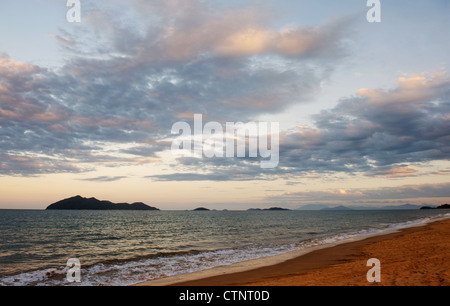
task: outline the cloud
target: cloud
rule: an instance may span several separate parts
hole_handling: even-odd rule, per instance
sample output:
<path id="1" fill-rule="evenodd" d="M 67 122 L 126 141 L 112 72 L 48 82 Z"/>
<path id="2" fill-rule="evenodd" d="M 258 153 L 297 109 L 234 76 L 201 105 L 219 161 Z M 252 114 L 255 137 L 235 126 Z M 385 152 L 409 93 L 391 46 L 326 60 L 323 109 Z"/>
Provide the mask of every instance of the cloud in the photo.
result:
<path id="1" fill-rule="evenodd" d="M 29 64 L 23 63 L 16 61 L 13 60 L 4 55 L 3 54 L 0 58 L 0 74 L 11 78 L 22 75 L 22 74 L 27 73 L 33 72 L 39 70 L 39 68 L 35 66 Z"/>
<path id="2" fill-rule="evenodd" d="M 450 104 L 449 100 L 450 82 L 445 73 L 404 76 L 398 79 L 396 87 L 392 89 L 360 90 L 355 96 L 342 98 L 334 108 L 325 110 L 314 116 L 315 126 L 307 127 L 302 126 L 293 132 L 283 132 L 280 136 L 280 162 L 278 167 L 269 172 L 254 169 L 258 160 L 249 158 L 239 160 L 231 159 L 178 159 L 180 167 L 173 170 L 178 173 L 154 179 L 185 179 L 189 177 L 195 180 L 222 180 L 226 177 L 230 180 L 264 180 L 278 178 L 288 179 L 298 177 L 320 176 L 322 174 L 344 173 L 361 174 L 368 176 L 381 176 L 392 179 L 415 176 L 419 175 L 418 165 L 432 161 L 449 160 L 450 154 Z M 196 169 L 202 169 L 211 173 L 204 175 L 180 175 L 180 173 L 196 173 Z M 247 175 L 234 175 L 233 173 L 244 173 Z"/>
<path id="3" fill-rule="evenodd" d="M 98 177 L 82 179 L 79 179 L 83 181 L 98 182 L 111 182 L 120 180 L 126 178 L 125 176 L 112 176 L 114 177 L 106 176 L 102 176 Z"/>
<path id="4" fill-rule="evenodd" d="M 158 174 L 145 177 L 154 181 L 264 181 L 275 180 L 279 175 L 274 171 L 269 171 L 261 172 L 260 162 L 254 162 L 260 159 L 234 158 L 206 158 L 182 157 L 177 159 L 177 164 L 172 165 L 170 174 Z"/>
<path id="5" fill-rule="evenodd" d="M 20 175 L 31 176 L 40 174 L 57 173 L 77 173 L 81 171 L 80 167 L 75 163 L 68 159 L 62 156 L 55 156 L 51 157 L 47 156 L 35 156 L 32 154 L 25 152 L 18 153 L 12 152 L 5 153 L 0 151 L 0 175 Z"/>
<path id="6" fill-rule="evenodd" d="M 146 15 L 147 20 L 157 20 L 158 24 L 152 23 L 146 25 L 152 35 L 144 35 L 135 41 L 135 46 L 126 49 L 144 62 L 155 61 L 167 61 L 190 60 L 203 56 L 248 56 L 269 53 L 286 56 L 300 57 L 304 56 L 317 57 L 328 57 L 335 56 L 342 46 L 341 35 L 348 23 L 348 19 L 336 20 L 320 27 L 301 28 L 292 26 L 277 30 L 271 26 L 276 20 L 270 15 L 268 7 L 260 4 L 233 6 L 224 6 L 218 9 L 204 1 L 188 0 L 186 1 L 172 1 L 165 3 L 158 1 L 151 3 L 143 3 L 143 1 L 132 1 L 137 12 Z M 156 50 L 157 58 L 145 52 L 150 49 Z M 136 33 L 131 36 L 136 38 Z"/>
<path id="7" fill-rule="evenodd" d="M 237 56 L 271 53 L 283 56 L 302 57 L 310 56 L 315 58 L 334 56 L 342 50 L 339 39 L 341 27 L 345 24 L 343 21 L 335 22 L 322 27 L 302 28 L 287 28 L 280 31 L 274 31 L 263 29 L 251 28 L 247 28 L 227 36 L 216 48 L 218 52 L 224 55 Z"/>
<path id="8" fill-rule="evenodd" d="M 407 166 L 400 166 L 402 167 L 397 167 L 386 169 L 381 169 L 370 172 L 366 175 L 373 176 L 371 175 L 380 176 L 385 176 L 389 178 L 396 178 L 414 176 L 418 174 L 417 170 L 411 167 Z"/>
<path id="9" fill-rule="evenodd" d="M 350 38 L 351 19 L 343 18 L 312 27 L 284 26 L 263 6 L 242 5 L 218 7 L 208 2 L 192 0 L 154 1 L 132 0 L 133 10 L 120 15 L 117 2 L 94 4 L 85 12 L 82 24 L 71 32 L 63 31 L 52 36 L 67 54 L 67 62 L 55 70 L 17 61 L 4 54 L 0 56 L 0 175 L 33 175 L 49 173 L 93 171 L 98 166 L 140 165 L 160 161 L 159 154 L 170 148 L 171 124 L 181 120 L 192 123 L 192 113 L 202 113 L 206 121 L 251 121 L 261 115 L 279 113 L 294 105 L 308 101 L 320 90 L 321 83 L 329 78 L 335 66 L 340 64 L 348 51 L 344 42 Z M 450 159 L 450 82 L 445 72 L 433 73 L 405 74 L 398 78 L 393 89 L 361 88 L 352 96 L 342 98 L 334 108 L 322 111 L 313 117 L 314 125 L 281 135 L 279 168 L 262 172 L 257 159 L 180 159 L 170 167 L 173 173 L 148 176 L 154 181 L 237 181 L 287 179 L 295 177 L 319 177 L 326 173 L 343 172 L 397 178 L 418 175 L 416 163 Z M 122 178 L 99 176 L 87 180 L 106 181 Z"/>
<path id="10" fill-rule="evenodd" d="M 348 26 L 351 21 L 343 19 L 312 28 L 291 27 L 280 30 L 273 25 L 278 21 L 264 8 L 254 5 L 227 7 L 222 8 L 203 1 L 135 1 L 131 2 L 134 9 L 123 15 L 119 2 L 91 4 L 84 9 L 83 22 L 71 32 L 63 31 L 52 36 L 67 54 L 67 61 L 61 67 L 50 69 L 16 61 L 4 55 L 0 56 L 0 147 L 5 158 L 0 173 L 10 173 L 27 175 L 44 172 L 83 171 L 94 168 L 98 164 L 134 163 L 139 164 L 147 158 L 156 159 L 159 152 L 169 149 L 166 139 L 170 136 L 171 125 L 181 119 L 176 114 L 202 113 L 212 121 L 248 121 L 260 115 L 280 112 L 292 105 L 307 101 L 320 87 L 320 83 L 329 76 L 334 66 L 342 58 L 345 47 L 342 42 L 348 37 Z M 35 168 L 14 161 L 10 158 L 23 153 L 41 167 Z"/>
<path id="11" fill-rule="evenodd" d="M 231 179 L 225 174 L 209 174 L 187 173 L 176 173 L 174 174 L 163 174 L 159 175 L 149 176 L 145 177 L 156 181 L 227 181 Z"/>
<path id="12" fill-rule="evenodd" d="M 301 127 L 295 132 L 285 136 L 280 145 L 280 164 L 295 171 L 308 171 L 327 172 L 331 171 L 354 172 L 369 172 L 373 175 L 407 175 L 415 173 L 412 167 L 404 166 L 405 163 L 417 163 L 438 160 L 448 160 L 450 156 L 450 121 L 448 115 L 450 108 L 449 96 L 450 90 L 450 82 L 445 74 L 405 78 L 398 79 L 398 86 L 391 90 L 360 90 L 356 96 L 341 99 L 335 108 L 323 111 L 314 116 L 316 127 Z"/>

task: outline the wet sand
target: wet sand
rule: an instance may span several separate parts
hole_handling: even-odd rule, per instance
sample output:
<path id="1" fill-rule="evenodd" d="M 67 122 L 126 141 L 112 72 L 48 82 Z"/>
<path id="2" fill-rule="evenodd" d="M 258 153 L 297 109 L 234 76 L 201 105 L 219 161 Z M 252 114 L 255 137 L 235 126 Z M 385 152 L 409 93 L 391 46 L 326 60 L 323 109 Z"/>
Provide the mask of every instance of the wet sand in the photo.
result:
<path id="1" fill-rule="evenodd" d="M 207 286 L 368 286 L 378 285 L 385 286 L 450 286 L 450 220 L 445 220 L 418 227 L 407 228 L 390 234 L 375 236 L 357 241 L 349 242 L 315 250 L 305 254 L 271 264 L 270 260 L 254 262 L 242 263 L 237 267 L 221 267 L 195 274 L 190 274 L 158 281 L 150 281 L 139 285 Z M 367 281 L 367 273 L 371 267 L 367 267 L 367 261 L 371 258 L 377 258 L 381 264 L 381 283 L 371 283 Z"/>

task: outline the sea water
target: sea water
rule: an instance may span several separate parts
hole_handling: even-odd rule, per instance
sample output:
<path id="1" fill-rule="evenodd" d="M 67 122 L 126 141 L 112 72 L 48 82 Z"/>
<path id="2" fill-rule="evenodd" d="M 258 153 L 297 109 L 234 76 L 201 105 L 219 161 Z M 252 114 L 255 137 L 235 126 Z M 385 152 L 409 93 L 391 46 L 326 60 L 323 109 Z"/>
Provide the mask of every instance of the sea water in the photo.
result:
<path id="1" fill-rule="evenodd" d="M 315 246 L 338 242 L 411 226 L 424 224 L 444 218 L 450 218 L 450 214 L 442 210 L 305 211 L 86 211 L 0 210 L 0 285 L 8 286 L 21 285 L 130 285 L 149 280 L 204 270 L 210 268 L 309 248 Z M 81 283 L 70 283 L 66 278 L 69 267 L 66 262 L 74 257 L 81 262 Z"/>

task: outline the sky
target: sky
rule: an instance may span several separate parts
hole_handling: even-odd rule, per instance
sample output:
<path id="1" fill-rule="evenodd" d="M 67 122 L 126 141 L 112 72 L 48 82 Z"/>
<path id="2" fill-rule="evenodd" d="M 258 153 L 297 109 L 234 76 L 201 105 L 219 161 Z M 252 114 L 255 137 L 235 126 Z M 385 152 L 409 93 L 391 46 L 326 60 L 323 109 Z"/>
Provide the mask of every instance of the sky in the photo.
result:
<path id="1" fill-rule="evenodd" d="M 54 202 L 77 195 L 115 202 L 142 202 L 166 210 L 187 209 L 203 206 L 213 209 L 242 209 L 278 206 L 295 209 L 305 205 L 336 206 L 438 205 L 450 202 L 450 41 L 450 3 L 446 0 L 412 1 L 400 0 L 380 0 L 380 22 L 368 22 L 367 13 L 372 9 L 365 0 L 268 0 L 228 1 L 175 0 L 147 1 L 141 0 L 79 1 L 80 22 L 70 22 L 66 14 L 77 6 L 67 6 L 66 0 L 1 0 L 0 8 L 0 209 L 42 209 Z M 202 114 L 203 123 L 216 122 L 225 127 L 227 122 L 279 123 L 279 162 L 275 168 L 264 169 L 260 166 L 261 156 L 232 157 L 180 156 L 173 154 L 172 145 L 179 135 L 172 133 L 172 126 L 179 121 L 193 126 L 194 114 Z"/>

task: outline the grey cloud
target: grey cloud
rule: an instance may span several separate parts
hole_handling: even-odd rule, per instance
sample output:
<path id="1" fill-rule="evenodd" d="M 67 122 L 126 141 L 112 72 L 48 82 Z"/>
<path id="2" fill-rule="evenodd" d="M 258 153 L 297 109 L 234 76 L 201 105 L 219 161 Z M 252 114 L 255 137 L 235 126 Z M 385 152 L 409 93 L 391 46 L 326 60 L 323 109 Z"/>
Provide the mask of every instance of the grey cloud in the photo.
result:
<path id="1" fill-rule="evenodd" d="M 187 173 L 177 173 L 175 174 L 158 175 L 150 176 L 145 177 L 156 181 L 228 181 L 231 179 L 225 174 L 209 174 Z"/>
<path id="2" fill-rule="evenodd" d="M 260 3 L 245 4 L 228 6 L 223 5 L 219 10 L 206 1 L 187 0 L 183 1 L 132 1 L 136 14 L 145 16 L 147 31 L 150 35 L 141 35 L 128 50 L 133 52 L 133 57 L 139 59 L 139 64 L 158 61 L 171 61 L 190 60 L 207 56 L 242 57 L 263 54 L 276 54 L 284 57 L 335 58 L 343 54 L 342 33 L 349 31 L 350 18 L 343 18 L 332 21 L 322 26 L 305 28 L 292 27 L 281 31 L 276 31 L 270 28 L 277 21 L 269 12 L 270 8 Z M 152 54 L 147 54 L 149 49 L 157 51 Z M 137 37 L 133 34 L 128 37 Z"/>
<path id="3" fill-rule="evenodd" d="M 61 156 L 45 157 L 40 156 L 36 157 L 31 154 L 8 152 L 6 153 L 0 152 L 0 175 L 25 176 L 31 176 L 40 174 L 59 173 L 78 173 L 82 171 L 79 166 Z"/>
<path id="4" fill-rule="evenodd" d="M 99 176 L 101 177 L 96 177 L 92 178 L 80 179 L 83 181 L 100 182 L 111 182 L 120 180 L 126 178 L 125 176 L 115 176 L 111 177 L 107 176 Z"/>
<path id="5" fill-rule="evenodd" d="M 170 146 L 163 140 L 170 135 L 170 126 L 191 113 L 203 113 L 208 121 L 248 121 L 260 115 L 277 113 L 292 105 L 306 101 L 319 90 L 321 81 L 327 79 L 346 51 L 343 41 L 349 34 L 350 19 L 343 19 L 312 28 L 294 28 L 284 31 L 274 31 L 265 11 L 251 7 L 231 8 L 221 11 L 200 1 L 142 1 L 134 0 L 135 14 L 119 21 L 113 11 L 91 8 L 86 17 L 86 28 L 77 28 L 76 33 L 62 32 L 54 37 L 71 56 L 63 67 L 53 70 L 17 62 L 4 55 L 0 56 L 0 145 L 2 157 L 0 173 L 29 175 L 48 172 L 83 171 L 97 163 L 113 165 L 141 163 L 140 157 L 155 157 Z M 369 175 L 414 175 L 414 170 L 407 164 L 449 159 L 450 147 L 450 87 L 448 79 L 437 77 L 426 80 L 417 77 L 401 79 L 397 87 L 391 90 L 364 90 L 355 96 L 342 99 L 335 108 L 321 112 L 314 117 L 316 126 L 285 135 L 281 138 L 279 167 L 270 171 L 262 172 L 256 159 L 224 159 L 180 160 L 174 168 L 179 174 L 153 176 L 157 180 L 244 180 L 294 176 L 310 172 L 363 172 Z M 237 43 L 251 33 L 257 41 L 256 47 Z M 104 152 L 106 144 L 128 144 L 128 149 L 110 147 Z M 204 167 L 206 174 L 196 174 L 199 166 Z M 128 154 L 130 157 L 116 157 L 115 153 Z"/>
<path id="6" fill-rule="evenodd" d="M 450 102 L 449 98 L 450 84 L 447 77 L 441 75 L 440 77 L 418 78 L 413 77 L 400 79 L 398 87 L 392 90 L 360 91 L 358 95 L 340 100 L 335 108 L 323 111 L 315 116 L 315 127 L 301 128 L 296 132 L 282 135 L 280 145 L 280 160 L 279 167 L 269 172 L 254 170 L 257 160 L 248 158 L 238 161 L 231 159 L 222 160 L 210 159 L 182 159 L 179 163 L 192 169 L 201 167 L 217 174 L 227 173 L 228 169 L 222 167 L 231 161 L 235 165 L 248 170 L 255 179 L 264 179 L 268 176 L 288 179 L 300 175 L 343 172 L 348 173 L 362 173 L 368 176 L 384 176 L 390 178 L 396 178 L 419 175 L 415 164 L 450 159 Z M 240 180 L 230 173 L 228 176 L 230 180 Z"/>
<path id="7" fill-rule="evenodd" d="M 127 154 L 129 154 L 138 156 L 153 157 L 157 157 L 157 153 L 167 148 L 168 147 L 162 146 L 150 146 L 140 145 L 128 149 L 124 149 L 120 151 Z"/>
<path id="8" fill-rule="evenodd" d="M 273 178 L 268 177 L 261 174 L 260 171 L 255 172 L 251 170 L 243 169 L 237 172 L 233 167 L 233 170 L 229 169 L 218 170 L 217 173 L 208 173 L 204 174 L 192 172 L 180 172 L 169 174 L 165 174 L 149 176 L 145 177 L 154 181 L 245 181 L 272 180 Z"/>
<path id="9" fill-rule="evenodd" d="M 178 2 L 156 1 L 134 1 L 137 14 L 122 20 L 111 9 L 100 10 L 94 6 L 90 7 L 82 24 L 71 33 L 63 31 L 54 37 L 66 51 L 69 59 L 62 67 L 53 70 L 17 62 L 3 55 L 0 59 L 0 144 L 5 158 L 0 173 L 33 173 L 33 168 L 10 160 L 17 152 L 21 152 L 42 165 L 43 169 L 35 169 L 35 173 L 69 171 L 83 171 L 88 163 L 114 164 L 127 162 L 126 158 L 113 157 L 114 147 L 102 155 L 105 144 L 135 144 L 133 148 L 115 150 L 130 155 L 128 163 L 139 162 L 139 156 L 155 157 L 156 153 L 168 149 L 167 144 L 161 141 L 170 135 L 171 125 L 188 113 L 203 113 L 209 120 L 224 121 L 247 121 L 261 114 L 276 113 L 294 104 L 303 102 L 319 89 L 320 82 L 328 77 L 333 67 L 342 57 L 335 54 L 341 47 L 340 43 L 346 35 L 348 20 L 309 29 L 292 29 L 293 42 L 299 43 L 304 38 L 308 51 L 288 52 L 267 48 L 234 53 L 221 52 L 224 43 L 237 39 L 250 28 L 258 29 L 258 35 L 270 34 L 270 22 L 265 11 L 252 7 L 227 9 L 225 13 L 200 1 Z M 45 160 L 60 161 L 61 167 L 49 165 Z M 153 18 L 146 18 L 151 10 Z M 275 60 L 277 65 L 268 65 Z"/>
<path id="10" fill-rule="evenodd" d="M 335 108 L 322 112 L 315 116 L 316 127 L 302 130 L 285 137 L 280 149 L 281 165 L 287 167 L 300 170 L 360 172 L 389 169 L 391 167 L 398 167 L 406 163 L 416 163 L 437 160 L 448 160 L 450 156 L 450 121 L 448 116 L 450 103 L 448 96 L 450 89 L 450 82 L 445 79 L 434 81 L 426 86 L 418 87 L 412 96 L 410 90 L 405 90 L 400 87 L 390 92 L 382 92 L 375 98 L 360 96 L 342 99 Z"/>
<path id="11" fill-rule="evenodd" d="M 174 173 L 158 175 L 147 176 L 147 178 L 157 181 L 263 181 L 261 180 L 268 181 L 277 179 L 279 175 L 277 171 L 273 169 L 269 169 L 263 172 L 261 170 L 260 164 L 253 161 L 258 159 L 238 158 L 196 158 L 186 157 L 177 159 L 178 163 L 172 167 Z M 203 171 L 199 173 L 198 169 L 202 169 Z"/>

